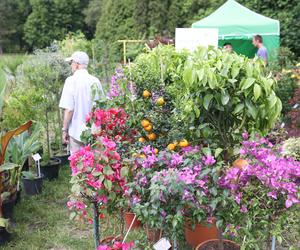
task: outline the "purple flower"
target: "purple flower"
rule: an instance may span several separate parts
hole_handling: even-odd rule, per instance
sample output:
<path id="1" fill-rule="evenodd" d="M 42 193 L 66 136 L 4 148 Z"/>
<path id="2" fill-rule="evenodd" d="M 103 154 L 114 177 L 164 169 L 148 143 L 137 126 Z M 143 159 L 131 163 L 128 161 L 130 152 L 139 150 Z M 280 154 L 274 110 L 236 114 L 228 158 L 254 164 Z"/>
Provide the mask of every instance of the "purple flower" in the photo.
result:
<path id="1" fill-rule="evenodd" d="M 184 192 L 182 198 L 182 199 L 187 201 L 192 200 L 193 200 L 193 196 L 192 195 L 188 190 L 184 190 Z"/>
<path id="2" fill-rule="evenodd" d="M 240 210 L 242 213 L 247 213 L 248 211 L 247 207 L 244 205 L 242 205 L 242 208 L 241 206 Z"/>
<path id="3" fill-rule="evenodd" d="M 204 155 L 202 158 L 202 162 L 207 166 L 208 166 L 212 165 L 216 163 L 216 161 L 213 156 L 209 155 L 205 157 Z"/>
<path id="4" fill-rule="evenodd" d="M 148 181 L 146 177 L 142 177 L 139 181 L 140 185 L 142 186 L 146 186 L 148 183 Z"/>
<path id="5" fill-rule="evenodd" d="M 171 161 L 171 166 L 174 167 L 175 167 L 183 163 L 183 157 L 177 153 L 173 153 L 175 154 L 172 154 Z"/>
<path id="6" fill-rule="evenodd" d="M 270 191 L 272 192 L 268 192 L 267 195 L 268 197 L 272 197 L 273 199 L 277 199 L 277 195 L 276 191 Z"/>
<path id="7" fill-rule="evenodd" d="M 138 196 L 134 195 L 131 200 L 132 204 L 134 205 L 140 202 L 141 200 Z"/>
<path id="8" fill-rule="evenodd" d="M 243 132 L 245 133 L 242 133 L 242 136 L 244 140 L 247 140 L 249 138 L 249 134 L 247 132 Z"/>
<path id="9" fill-rule="evenodd" d="M 165 218 L 167 215 L 167 213 L 163 210 L 160 212 L 161 216 Z"/>

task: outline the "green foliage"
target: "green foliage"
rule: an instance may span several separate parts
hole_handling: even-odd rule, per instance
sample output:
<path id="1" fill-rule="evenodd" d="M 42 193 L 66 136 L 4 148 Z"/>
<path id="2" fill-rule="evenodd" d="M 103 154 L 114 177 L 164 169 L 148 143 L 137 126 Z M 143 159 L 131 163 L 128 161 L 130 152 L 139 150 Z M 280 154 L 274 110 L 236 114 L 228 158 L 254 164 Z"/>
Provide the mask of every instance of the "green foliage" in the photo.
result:
<path id="1" fill-rule="evenodd" d="M 6 166 L 10 171 L 10 184 L 13 186 L 17 186 L 17 190 L 19 190 L 20 181 L 22 168 L 27 158 L 31 156 L 32 154 L 37 152 L 41 146 L 40 138 L 41 128 L 41 124 L 36 124 L 31 134 L 30 135 L 27 131 L 19 135 L 12 138 L 9 143 L 7 149 L 5 156 L 6 163 L 1 166 L 2 171 Z"/>
<path id="2" fill-rule="evenodd" d="M 0 126 L 7 129 L 11 129 L 15 128 L 29 120 L 43 121 L 42 104 L 44 101 L 42 94 L 42 90 L 35 87 L 27 84 L 22 86 L 17 86 L 11 93 L 5 104 L 3 116 L 3 119 Z"/>
<path id="3" fill-rule="evenodd" d="M 293 157 L 297 160 L 299 161 L 300 159 L 300 138 L 293 138 L 293 137 L 283 142 L 283 154 L 289 157 Z"/>
<path id="4" fill-rule="evenodd" d="M 236 138 L 235 135 L 245 130 L 266 134 L 270 128 L 272 128 L 280 115 L 281 109 L 281 102 L 274 92 L 275 82 L 273 79 L 265 75 L 262 64 L 258 61 L 254 61 L 242 56 L 234 54 L 224 53 L 219 50 L 206 50 L 201 48 L 186 61 L 181 77 L 177 80 L 178 91 L 176 98 L 176 109 L 180 110 L 182 123 L 190 127 L 194 132 L 190 133 L 194 139 L 203 137 L 210 141 L 214 138 L 220 141 L 223 146 L 233 146 Z M 201 130 L 201 135 L 197 134 Z M 184 84 L 179 85 L 180 81 Z"/>
<path id="5" fill-rule="evenodd" d="M 23 83 L 28 84 L 25 86 L 30 86 L 38 91 L 38 95 L 36 98 L 42 97 L 44 102 L 39 102 L 38 111 L 42 114 L 41 118 L 36 117 L 43 122 L 44 127 L 46 134 L 46 141 L 44 151 L 45 154 L 50 157 L 50 144 L 53 139 L 53 133 L 49 133 L 54 130 L 56 138 L 61 139 L 61 120 L 59 108 L 58 106 L 61 93 L 65 79 L 70 75 L 70 68 L 61 55 L 57 52 L 55 52 L 57 48 L 55 45 L 44 50 L 45 51 L 40 50 L 36 51 L 34 55 L 29 58 L 22 66 L 19 78 L 19 84 Z M 54 129 L 50 127 L 51 124 L 54 124 Z"/>
<path id="6" fill-rule="evenodd" d="M 69 57 L 73 52 L 78 51 L 83 51 L 87 53 L 91 58 L 92 54 L 91 42 L 86 39 L 85 35 L 81 32 L 77 32 L 75 33 L 70 33 L 60 42 L 59 43 L 59 50 L 62 55 L 66 57 Z"/>
<path id="7" fill-rule="evenodd" d="M 239 138 L 239 134 L 245 130 L 265 134 L 271 129 L 281 114 L 281 102 L 274 92 L 275 82 L 272 77 L 265 75 L 265 70 L 260 61 L 254 61 L 242 56 L 234 54 L 225 53 L 220 50 L 200 48 L 195 53 L 181 52 L 176 52 L 172 46 L 161 46 L 139 56 L 136 60 L 126 71 L 126 77 L 135 83 L 137 99 L 132 102 L 129 94 L 128 99 L 128 113 L 133 114 L 137 124 L 143 119 L 149 119 L 153 125 L 153 131 L 161 136 L 154 142 L 149 142 L 152 146 L 164 147 L 173 140 L 180 140 L 185 138 L 198 144 L 204 141 L 208 143 L 217 143 L 218 147 L 232 147 Z M 166 103 L 163 107 L 159 108 L 155 103 L 158 97 L 163 97 Z M 142 96 L 144 90 L 151 91 L 152 97 L 147 99 Z"/>
<path id="8" fill-rule="evenodd" d="M 84 30 L 84 24 L 83 19 L 82 8 L 88 1 L 73 0 L 67 1 L 54 0 L 56 1 L 46 0 L 48 1 L 40 0 L 29 0 L 32 7 L 32 12 L 28 17 L 25 24 L 24 28 L 25 34 L 25 39 L 31 48 L 43 48 L 50 45 L 54 40 L 59 40 L 63 39 L 66 33 L 70 31 L 76 31 L 80 29 Z"/>
<path id="9" fill-rule="evenodd" d="M 29 4 L 29 0 L 1 0 L 0 3 L 0 50 L 2 44 L 4 52 L 19 51 L 25 47 L 25 43 L 23 38 L 24 34 L 23 30 L 26 19 L 29 14 L 31 10 L 31 5 Z"/>

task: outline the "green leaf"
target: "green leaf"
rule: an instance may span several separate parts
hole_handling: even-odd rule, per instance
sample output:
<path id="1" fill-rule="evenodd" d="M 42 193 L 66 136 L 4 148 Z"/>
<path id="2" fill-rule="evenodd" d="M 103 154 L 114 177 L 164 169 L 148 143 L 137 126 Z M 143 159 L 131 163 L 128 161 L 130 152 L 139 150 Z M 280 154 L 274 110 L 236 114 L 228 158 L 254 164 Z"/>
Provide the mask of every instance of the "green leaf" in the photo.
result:
<path id="1" fill-rule="evenodd" d="M 209 86 L 211 89 L 215 89 L 218 84 L 215 74 L 211 72 L 209 72 L 208 77 L 208 82 Z"/>
<path id="2" fill-rule="evenodd" d="M 247 109 L 249 113 L 253 118 L 254 119 L 258 118 L 257 117 L 257 110 L 253 104 L 249 101 L 247 99 L 246 103 Z"/>
<path id="3" fill-rule="evenodd" d="M 239 103 L 235 108 L 233 112 L 233 114 L 237 114 L 241 112 L 244 108 L 244 104 L 243 103 Z"/>
<path id="4" fill-rule="evenodd" d="M 120 173 L 122 178 L 124 178 L 128 176 L 129 171 L 128 167 L 122 167 Z"/>
<path id="5" fill-rule="evenodd" d="M 217 196 L 218 192 L 217 194 L 217 190 L 216 187 L 212 187 L 210 190 L 210 193 L 214 195 L 212 196 Z M 217 202 L 216 201 L 216 203 L 217 203 Z"/>
<path id="6" fill-rule="evenodd" d="M 258 99 L 261 95 L 261 89 L 260 85 L 256 84 L 254 84 L 254 90 L 253 88 L 255 101 L 258 100 Z"/>
<path id="7" fill-rule="evenodd" d="M 209 105 L 211 100 L 213 97 L 213 95 L 212 94 L 208 94 L 206 95 L 205 96 L 203 101 L 203 105 L 206 110 L 208 110 Z"/>
<path id="8" fill-rule="evenodd" d="M 76 212 L 71 212 L 69 218 L 71 220 L 75 219 L 76 215 L 77 215 Z"/>
<path id="9" fill-rule="evenodd" d="M 172 221 L 172 227 L 175 229 L 178 223 L 178 222 L 175 217 Z"/>
<path id="10" fill-rule="evenodd" d="M 9 219 L 0 218 L 0 227 L 2 227 L 7 228 L 9 224 Z"/>
<path id="11" fill-rule="evenodd" d="M 228 101 L 229 103 L 230 98 L 227 92 L 225 92 L 221 94 L 221 101 L 223 105 L 227 105 Z"/>
<path id="12" fill-rule="evenodd" d="M 222 148 L 217 148 L 214 153 L 215 158 L 217 158 L 223 150 Z"/>
<path id="13" fill-rule="evenodd" d="M 198 81 L 201 82 L 204 76 L 204 69 L 201 69 L 196 71 L 198 77 Z"/>
<path id="14" fill-rule="evenodd" d="M 194 111 L 197 119 L 200 115 L 200 109 L 196 106 L 194 106 Z"/>
<path id="15" fill-rule="evenodd" d="M 19 167 L 19 165 L 12 163 L 4 163 L 4 164 L 0 166 L 0 172 L 14 169 Z"/>
<path id="16" fill-rule="evenodd" d="M 255 81 L 255 79 L 253 78 L 247 78 L 247 79 L 243 81 L 242 86 L 241 90 L 242 89 L 243 90 L 247 89 L 252 86 Z"/>
<path id="17" fill-rule="evenodd" d="M 240 68 L 236 65 L 234 65 L 231 70 L 231 73 L 232 79 L 235 79 L 238 74 L 239 74 Z"/>
<path id="18" fill-rule="evenodd" d="M 277 101 L 277 98 L 274 92 L 275 91 L 271 91 L 271 93 L 269 97 L 267 98 L 268 100 L 269 105 L 270 109 L 273 108 Z"/>
<path id="19" fill-rule="evenodd" d="M 114 172 L 111 167 L 107 165 L 107 166 L 104 167 L 103 172 L 105 175 L 110 175 L 114 174 Z"/>
<path id="20" fill-rule="evenodd" d="M 112 187 L 112 182 L 109 180 L 105 179 L 104 181 L 104 185 L 107 190 L 110 191 L 111 191 Z"/>
<path id="21" fill-rule="evenodd" d="M 192 85 L 193 83 L 193 72 L 192 68 L 186 68 L 183 73 L 183 80 L 186 84 L 187 85 Z"/>

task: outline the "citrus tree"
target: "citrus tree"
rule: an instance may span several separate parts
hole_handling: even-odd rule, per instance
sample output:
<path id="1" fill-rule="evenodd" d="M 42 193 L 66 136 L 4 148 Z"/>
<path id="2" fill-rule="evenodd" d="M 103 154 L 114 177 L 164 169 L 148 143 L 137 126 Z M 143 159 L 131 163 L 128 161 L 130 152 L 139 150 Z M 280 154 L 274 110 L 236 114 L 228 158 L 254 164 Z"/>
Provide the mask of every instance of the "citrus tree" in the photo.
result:
<path id="1" fill-rule="evenodd" d="M 247 58 L 234 53 L 230 54 L 220 50 L 211 48 L 207 49 L 201 48 L 194 52 L 182 51 L 178 52 L 171 46 L 159 46 L 142 54 L 130 65 L 125 68 L 124 75 L 118 79 L 120 92 L 117 98 L 119 104 L 123 105 L 132 118 L 132 123 L 139 131 L 139 143 L 150 145 L 159 149 L 167 147 L 172 150 L 176 149 L 177 145 L 183 147 L 188 146 L 191 142 L 196 145 L 207 144 L 226 149 L 231 149 L 241 138 L 241 132 L 246 131 L 262 134 L 266 134 L 280 116 L 282 106 L 280 100 L 274 92 L 275 82 L 271 75 L 266 75 L 264 67 L 260 61 Z M 128 85 L 133 86 L 132 91 L 128 91 Z"/>

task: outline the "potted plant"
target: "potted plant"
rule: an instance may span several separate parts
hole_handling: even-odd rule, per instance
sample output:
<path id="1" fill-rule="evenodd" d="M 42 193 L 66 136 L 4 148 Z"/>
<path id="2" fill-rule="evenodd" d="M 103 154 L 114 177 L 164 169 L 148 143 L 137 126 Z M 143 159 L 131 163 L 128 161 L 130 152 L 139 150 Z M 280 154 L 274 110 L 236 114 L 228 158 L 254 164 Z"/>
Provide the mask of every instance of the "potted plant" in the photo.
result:
<path id="1" fill-rule="evenodd" d="M 283 150 L 278 145 L 274 145 L 265 138 L 248 139 L 248 137 L 245 133 L 240 153 L 242 158 L 246 160 L 248 164 L 242 167 L 234 166 L 228 169 L 220 181 L 220 186 L 230 191 L 232 202 L 228 203 L 226 218 L 225 220 L 227 224 L 225 234 L 234 235 L 236 240 L 246 249 L 254 248 L 265 249 L 270 249 L 270 237 L 274 235 L 279 242 L 283 239 L 283 234 L 288 225 L 297 218 L 296 210 L 300 201 L 299 192 L 300 162 L 291 157 L 287 157 L 282 154 Z"/>
<path id="2" fill-rule="evenodd" d="M 61 122 L 62 122 L 58 105 L 60 95 L 64 80 L 70 75 L 70 71 L 69 67 L 60 54 L 56 52 L 57 46 L 54 45 L 44 50 L 37 50 L 33 56 L 28 60 L 26 62 L 23 67 L 23 77 L 25 82 L 29 82 L 33 86 L 42 91 L 43 101 L 41 108 L 42 115 L 40 118 L 44 128 L 45 133 L 43 147 L 43 158 L 41 166 L 42 173 L 44 174 L 46 179 L 52 180 L 58 178 L 60 160 L 53 157 L 53 153 L 51 147 L 51 142 L 54 141 L 54 136 L 59 142 L 61 139 Z M 61 143 L 59 143 L 59 148 L 62 149 Z M 58 126 L 51 126 L 54 124 Z"/>
<path id="3" fill-rule="evenodd" d="M 165 234 L 175 242 L 182 238 L 184 234 L 184 228 L 192 228 L 191 224 L 202 223 L 213 218 L 216 208 L 222 205 L 222 201 L 226 199 L 226 196 L 222 197 L 221 191 L 213 187 L 218 178 L 218 173 L 222 166 L 221 162 L 217 162 L 206 147 L 200 151 L 200 147 L 192 147 L 186 148 L 180 152 L 166 151 L 162 151 L 156 155 L 155 150 L 148 146 L 143 148 L 142 152 L 145 156 L 137 159 L 137 166 L 135 170 L 135 177 L 133 181 L 127 184 L 133 211 L 144 224 L 153 229 L 163 229 Z M 212 225 L 212 231 L 202 239 L 203 231 L 197 234 L 199 242 L 194 243 L 194 248 L 203 240 L 218 238 L 218 231 L 213 223 Z M 209 231 L 209 228 L 202 226 L 203 230 Z M 186 239 L 191 242 L 189 234 Z M 186 227 L 183 226 L 186 221 Z M 216 155 L 220 154 L 219 150 Z"/>
<path id="4" fill-rule="evenodd" d="M 32 171 L 23 171 L 22 174 L 23 174 L 23 178 L 22 179 L 25 191 L 26 194 L 30 196 L 35 195 L 42 193 L 43 177 L 45 177 L 41 174 L 36 173 Z"/>
<path id="5" fill-rule="evenodd" d="M 4 168 L 11 168 L 10 173 L 10 183 L 12 186 L 16 186 L 16 190 L 19 191 L 20 189 L 20 183 L 22 171 L 22 168 L 25 162 L 33 153 L 37 152 L 41 145 L 40 140 L 41 126 L 40 124 L 36 124 L 31 134 L 29 132 L 25 132 L 19 135 L 12 138 L 7 148 L 6 159 L 8 163 L 4 164 Z M 28 178 L 33 180 L 33 176 L 29 171 L 25 176 L 23 171 L 23 183 L 27 184 L 24 185 L 26 194 L 30 194 L 33 192 L 27 192 L 29 190 L 27 182 Z"/>
<path id="6" fill-rule="evenodd" d="M 14 130 L 9 131 L 3 135 L 1 132 L 0 158 L 0 162 L 1 166 L 0 171 L 0 194 L 1 192 L 0 201 L 0 244 L 2 244 L 9 240 L 10 236 L 6 229 L 8 225 L 9 221 L 4 218 L 3 203 L 2 199 L 6 199 L 15 196 L 18 184 L 15 181 L 15 186 L 10 185 L 10 175 L 9 171 L 15 171 L 15 173 L 19 173 L 18 172 L 19 165 L 12 163 L 4 163 L 6 154 L 6 150 L 8 145 L 10 141 L 13 136 L 18 135 L 29 129 L 32 123 L 31 120 L 25 124 L 21 125 L 21 126 Z M 12 213 L 11 211 L 8 212 Z"/>
<path id="7" fill-rule="evenodd" d="M 72 171 L 72 177 L 71 181 L 72 185 L 72 193 L 67 206 L 74 211 L 71 214 L 71 218 L 78 218 L 85 219 L 92 224 L 94 224 L 94 228 L 95 246 L 98 247 L 100 242 L 99 227 L 99 217 L 101 213 L 115 214 L 118 210 L 119 206 L 119 201 L 123 196 L 125 189 L 125 180 L 122 176 L 122 165 L 120 161 L 120 156 L 116 150 L 116 143 L 105 137 L 98 137 L 97 142 L 92 145 L 90 145 L 83 147 L 77 152 L 70 156 L 70 164 Z M 93 215 L 92 215 L 89 208 L 93 211 Z"/>

